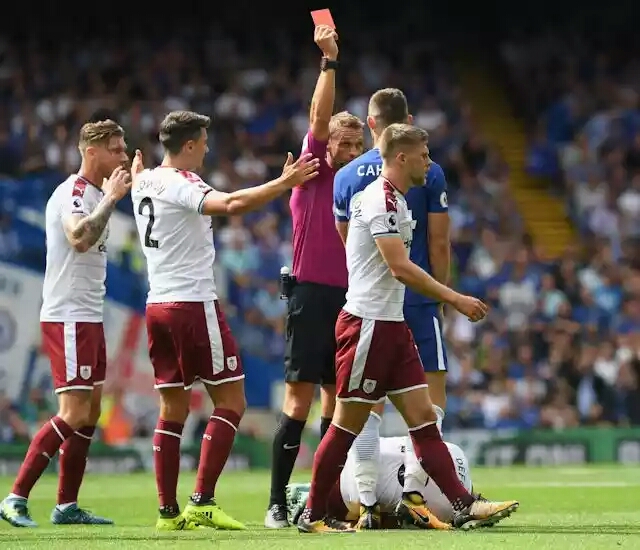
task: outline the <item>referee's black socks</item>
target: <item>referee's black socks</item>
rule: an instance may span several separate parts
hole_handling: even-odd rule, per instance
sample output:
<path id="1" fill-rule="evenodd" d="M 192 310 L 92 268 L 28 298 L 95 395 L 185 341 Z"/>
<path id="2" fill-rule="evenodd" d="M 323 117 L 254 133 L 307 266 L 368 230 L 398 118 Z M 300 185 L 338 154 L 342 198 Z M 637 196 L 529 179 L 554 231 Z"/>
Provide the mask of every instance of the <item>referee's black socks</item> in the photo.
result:
<path id="1" fill-rule="evenodd" d="M 305 427 L 306 421 L 295 420 L 282 413 L 276 431 L 273 442 L 272 459 L 271 486 L 271 490 L 269 507 L 275 504 L 282 505 L 286 505 L 286 487 L 289 482 L 298 454 L 301 442 L 302 433 Z"/>
<path id="2" fill-rule="evenodd" d="M 322 439 L 330 426 L 333 418 L 321 417 L 320 433 L 321 439 Z"/>

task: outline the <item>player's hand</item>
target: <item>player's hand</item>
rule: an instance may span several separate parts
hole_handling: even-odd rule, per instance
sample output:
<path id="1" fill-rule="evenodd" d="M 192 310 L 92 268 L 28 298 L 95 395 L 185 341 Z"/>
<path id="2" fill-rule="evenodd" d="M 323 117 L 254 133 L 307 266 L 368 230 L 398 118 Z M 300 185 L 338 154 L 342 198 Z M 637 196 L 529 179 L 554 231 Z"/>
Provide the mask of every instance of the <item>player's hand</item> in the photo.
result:
<path id="1" fill-rule="evenodd" d="M 482 320 L 487 314 L 488 310 L 488 306 L 475 297 L 459 294 L 456 299 L 451 305 L 457 310 L 469 318 L 470 321 L 475 322 Z"/>
<path id="2" fill-rule="evenodd" d="M 138 174 L 144 170 L 143 160 L 141 150 L 137 149 L 133 158 L 131 166 L 131 176 L 132 182 Z"/>
<path id="3" fill-rule="evenodd" d="M 114 170 L 114 171 L 103 186 L 103 191 L 107 197 L 109 196 L 118 201 L 124 197 L 128 193 L 131 188 L 132 181 L 130 172 L 125 167 L 120 166 Z"/>
<path id="4" fill-rule="evenodd" d="M 282 178 L 286 183 L 288 187 L 294 187 L 302 184 L 314 178 L 318 175 L 320 162 L 318 158 L 313 158 L 312 154 L 308 153 L 300 156 L 298 160 L 294 162 L 292 153 L 289 152 L 283 168 Z"/>
<path id="5" fill-rule="evenodd" d="M 338 36 L 335 30 L 327 25 L 320 25 L 315 27 L 314 36 L 314 40 L 315 42 L 321 50 L 324 56 L 333 60 L 337 59 L 338 53 L 338 48 L 337 44 Z"/>

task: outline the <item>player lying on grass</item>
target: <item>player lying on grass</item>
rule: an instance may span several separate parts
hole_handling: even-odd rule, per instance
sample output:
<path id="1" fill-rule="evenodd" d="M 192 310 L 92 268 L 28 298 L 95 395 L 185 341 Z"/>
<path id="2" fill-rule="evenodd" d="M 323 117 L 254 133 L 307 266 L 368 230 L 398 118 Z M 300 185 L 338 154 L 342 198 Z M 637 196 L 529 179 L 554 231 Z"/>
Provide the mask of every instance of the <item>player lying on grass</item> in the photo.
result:
<path id="1" fill-rule="evenodd" d="M 376 511 L 379 516 L 377 523 L 386 529 L 406 527 L 417 528 L 424 528 L 425 522 L 416 522 L 403 503 L 403 494 L 405 465 L 405 454 L 412 452 L 406 437 L 382 437 L 380 441 L 380 452 L 378 466 L 378 477 L 376 487 Z M 329 497 L 329 514 L 339 520 L 356 524 L 361 514 L 361 506 L 358 487 L 355 480 L 356 458 L 355 446 L 351 448 L 339 480 Z M 427 522 L 433 528 L 444 528 L 439 523 L 450 524 L 454 515 L 453 508 L 436 483 L 423 471 L 421 495 L 428 507 L 436 517 Z M 296 524 L 305 506 L 309 491 L 309 484 L 290 484 L 287 489 L 288 505 L 292 523 Z M 460 481 L 468 491 L 472 493 L 472 483 L 467 458 L 459 447 L 450 443 L 446 443 Z"/>

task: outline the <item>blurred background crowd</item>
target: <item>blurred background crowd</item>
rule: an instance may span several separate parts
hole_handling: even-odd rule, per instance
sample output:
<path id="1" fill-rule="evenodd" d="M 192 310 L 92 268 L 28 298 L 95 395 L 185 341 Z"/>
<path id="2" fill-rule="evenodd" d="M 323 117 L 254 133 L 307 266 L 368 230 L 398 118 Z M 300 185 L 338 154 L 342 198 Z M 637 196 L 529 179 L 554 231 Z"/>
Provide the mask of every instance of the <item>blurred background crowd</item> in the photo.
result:
<path id="1" fill-rule="evenodd" d="M 640 425 L 640 267 L 638 251 L 640 232 L 640 68 L 637 63 L 571 32 L 515 35 L 502 43 L 500 61 L 516 114 L 526 122 L 529 140 L 525 167 L 551 193 L 562 198 L 579 239 L 560 258 L 550 259 L 529 232 L 510 191 L 511 168 L 499 147 L 485 138 L 467 92 L 460 87 L 445 43 L 413 42 L 392 52 L 387 47 L 375 48 L 367 34 L 358 32 L 340 42 L 343 50 L 336 110 L 346 109 L 364 119 L 369 95 L 380 87 L 397 86 L 406 92 L 415 123 L 429 131 L 432 158 L 444 167 L 448 183 L 454 259 L 453 278 L 456 287 L 484 298 L 493 306 L 487 322 L 473 324 L 449 310 L 445 316 L 450 389 L 445 429 L 464 427 L 562 428 L 583 425 Z M 98 112 L 110 114 L 126 128 L 129 149 L 142 148 L 148 166 L 161 160 L 155 129 L 168 110 L 192 109 L 214 117 L 203 179 L 223 192 L 253 185 L 278 176 L 287 151 L 298 152 L 308 124 L 308 105 L 318 73 L 319 54 L 308 33 L 301 40 L 281 31 L 269 37 L 269 48 L 260 37 L 241 37 L 215 24 L 194 35 L 188 29 L 174 28 L 170 38 L 130 38 L 125 48 L 121 40 L 66 41 L 55 46 L 35 35 L 20 43 L 0 40 L 0 259 L 42 270 L 45 245 L 41 230 L 19 213 L 24 207 L 42 211 L 52 188 L 80 165 L 76 142 L 79 126 Z M 263 358 L 277 374 L 282 368 L 285 303 L 279 297 L 277 279 L 281 265 L 291 265 L 291 227 L 287 197 L 252 215 L 214 221 L 220 294 L 244 355 Z M 18 403 L 0 400 L 0 440 L 20 437 L 48 406 L 45 393 L 35 390 L 29 400 Z M 115 266 L 128 275 L 131 305 L 143 307 L 146 282 L 144 264 L 131 220 L 131 233 L 118 251 L 110 251 Z M 131 202 L 121 201 L 120 212 L 131 216 Z"/>

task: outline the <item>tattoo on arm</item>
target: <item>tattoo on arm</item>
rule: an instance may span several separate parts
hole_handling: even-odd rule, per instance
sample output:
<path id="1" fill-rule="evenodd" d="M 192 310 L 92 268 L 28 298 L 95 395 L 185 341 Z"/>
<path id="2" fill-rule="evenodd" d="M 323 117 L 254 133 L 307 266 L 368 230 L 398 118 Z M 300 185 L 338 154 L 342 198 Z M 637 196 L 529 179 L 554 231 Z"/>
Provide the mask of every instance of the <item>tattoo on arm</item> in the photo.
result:
<path id="1" fill-rule="evenodd" d="M 109 197 L 105 196 L 100 202 L 92 213 L 79 221 L 71 233 L 74 238 L 85 243 L 89 247 L 93 246 L 99 239 L 103 232 L 108 222 L 111 215 L 115 209 L 116 201 Z"/>

